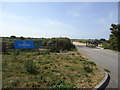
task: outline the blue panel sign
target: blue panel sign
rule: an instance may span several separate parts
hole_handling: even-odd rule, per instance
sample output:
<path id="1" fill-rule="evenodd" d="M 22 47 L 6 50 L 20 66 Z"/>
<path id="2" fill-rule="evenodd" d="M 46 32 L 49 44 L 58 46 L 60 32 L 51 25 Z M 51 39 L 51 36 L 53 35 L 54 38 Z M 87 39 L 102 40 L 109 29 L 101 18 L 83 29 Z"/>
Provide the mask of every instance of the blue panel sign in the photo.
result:
<path id="1" fill-rule="evenodd" d="M 34 41 L 34 47 L 35 49 L 40 48 L 42 48 L 42 41 Z"/>
<path id="2" fill-rule="evenodd" d="M 15 40 L 14 43 L 14 48 L 17 49 L 33 49 L 34 47 L 34 41 L 30 41 L 20 40 Z"/>

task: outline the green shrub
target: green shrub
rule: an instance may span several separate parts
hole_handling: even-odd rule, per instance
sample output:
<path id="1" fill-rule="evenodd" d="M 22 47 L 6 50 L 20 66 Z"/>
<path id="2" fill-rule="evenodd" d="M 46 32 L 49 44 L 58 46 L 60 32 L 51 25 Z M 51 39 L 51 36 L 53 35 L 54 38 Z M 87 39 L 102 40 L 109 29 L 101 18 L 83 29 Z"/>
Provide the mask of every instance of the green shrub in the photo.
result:
<path id="1" fill-rule="evenodd" d="M 78 64 L 77 63 L 77 61 L 71 60 L 70 63 Z"/>
<path id="2" fill-rule="evenodd" d="M 81 58 L 80 61 L 84 61 L 85 60 Z"/>
<path id="3" fill-rule="evenodd" d="M 90 83 L 93 81 L 91 79 L 87 79 L 87 82 Z"/>
<path id="4" fill-rule="evenodd" d="M 18 85 L 17 84 L 21 81 L 18 80 L 15 80 L 15 81 L 10 82 L 8 88 L 16 88 L 14 87 Z"/>
<path id="5" fill-rule="evenodd" d="M 58 73 L 61 72 L 57 69 L 53 69 L 52 72 L 56 72 Z"/>
<path id="6" fill-rule="evenodd" d="M 107 72 L 111 72 L 107 69 L 103 69 Z"/>
<path id="7" fill-rule="evenodd" d="M 37 63 L 44 64 L 49 64 L 51 62 L 48 60 L 41 60 Z"/>
<path id="8" fill-rule="evenodd" d="M 29 61 L 25 61 L 24 64 L 28 73 L 33 74 L 37 74 L 38 73 L 37 68 L 35 65 L 35 63 L 31 60 L 27 60 Z"/>
<path id="9" fill-rule="evenodd" d="M 55 78 L 52 80 L 51 86 L 50 84 L 50 88 L 54 88 L 58 89 L 63 88 L 75 88 L 75 85 L 71 83 L 67 83 L 66 81 Z"/>
<path id="10" fill-rule="evenodd" d="M 39 51 L 33 55 L 44 55 L 49 54 L 49 50 L 42 50 L 40 51 Z"/>
<path id="11" fill-rule="evenodd" d="M 17 62 L 22 63 L 24 61 L 18 58 L 14 57 L 12 60 L 13 62 Z"/>
<path id="12" fill-rule="evenodd" d="M 81 77 L 81 75 L 80 74 L 76 74 L 73 76 L 77 77 Z"/>
<path id="13" fill-rule="evenodd" d="M 14 50 L 14 55 L 19 55 L 20 53 L 20 51 L 16 50 Z"/>
<path id="14" fill-rule="evenodd" d="M 74 67 L 70 67 L 71 70 L 74 71 L 77 69 Z"/>
<path id="15" fill-rule="evenodd" d="M 65 65 L 65 67 L 71 67 L 69 65 Z"/>
<path id="16" fill-rule="evenodd" d="M 47 48 L 50 49 L 51 52 L 59 52 L 57 53 L 62 52 L 68 50 L 68 51 L 73 49 L 76 47 L 70 42 L 72 41 L 68 38 L 54 38 L 50 39 L 47 43 Z"/>
<path id="17" fill-rule="evenodd" d="M 89 78 L 90 78 L 89 74 L 88 76 L 86 72 L 85 75 L 85 76 Z"/>
<path id="18" fill-rule="evenodd" d="M 96 66 L 97 65 L 93 62 L 91 61 L 85 61 L 84 64 L 88 65 L 88 64 Z"/>
<path id="19" fill-rule="evenodd" d="M 93 69 L 89 67 L 86 67 L 85 65 L 84 70 L 88 73 L 92 73 L 93 71 Z"/>
<path id="20" fill-rule="evenodd" d="M 77 55 L 80 55 L 79 51 L 78 53 L 77 51 Z"/>
<path id="21" fill-rule="evenodd" d="M 65 67 L 73 71 L 77 70 L 75 69 L 77 68 L 67 65 L 65 65 Z"/>

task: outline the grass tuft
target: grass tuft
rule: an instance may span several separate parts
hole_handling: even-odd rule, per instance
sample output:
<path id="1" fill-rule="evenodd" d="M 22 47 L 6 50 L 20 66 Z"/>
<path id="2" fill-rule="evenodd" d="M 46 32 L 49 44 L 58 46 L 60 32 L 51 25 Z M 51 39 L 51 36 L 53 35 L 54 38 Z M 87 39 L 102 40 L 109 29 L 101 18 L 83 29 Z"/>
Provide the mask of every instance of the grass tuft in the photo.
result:
<path id="1" fill-rule="evenodd" d="M 107 72 L 111 72 L 107 69 L 103 69 Z"/>

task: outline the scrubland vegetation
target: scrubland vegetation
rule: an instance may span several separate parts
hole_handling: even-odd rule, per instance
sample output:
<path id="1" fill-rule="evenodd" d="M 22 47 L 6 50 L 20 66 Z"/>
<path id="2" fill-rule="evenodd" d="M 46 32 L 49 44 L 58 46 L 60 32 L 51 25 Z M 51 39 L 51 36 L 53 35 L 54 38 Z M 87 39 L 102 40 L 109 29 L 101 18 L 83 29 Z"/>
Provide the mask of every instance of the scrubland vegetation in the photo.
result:
<path id="1" fill-rule="evenodd" d="M 32 38 L 33 39 L 24 38 L 24 40 L 42 40 L 43 42 L 43 47 L 42 49 L 28 50 L 24 50 L 14 49 L 10 46 L 14 44 L 12 42 L 17 38 L 4 38 L 6 43 L 11 45 L 7 45 L 7 52 L 3 53 L 2 58 L 2 62 L 3 88 L 92 88 L 96 86 L 103 78 L 104 77 L 104 73 L 100 70 L 99 69 L 94 62 L 90 61 L 84 57 L 79 53 L 77 51 L 74 46 L 73 44 L 72 46 L 70 39 L 66 38 L 55 38 L 49 39 L 49 40 L 44 38 L 40 39 L 36 39 Z"/>

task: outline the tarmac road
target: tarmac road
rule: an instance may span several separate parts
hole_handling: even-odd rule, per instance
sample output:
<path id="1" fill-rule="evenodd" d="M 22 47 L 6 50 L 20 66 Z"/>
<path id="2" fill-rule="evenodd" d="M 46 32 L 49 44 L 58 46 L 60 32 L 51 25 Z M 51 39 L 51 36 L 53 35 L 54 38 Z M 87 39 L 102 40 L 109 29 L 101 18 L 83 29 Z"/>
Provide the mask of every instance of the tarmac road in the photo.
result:
<path id="1" fill-rule="evenodd" d="M 102 49 L 94 48 L 87 47 L 83 44 L 81 44 L 77 42 L 73 42 L 74 45 L 76 45 L 77 50 L 84 56 L 93 61 L 101 68 L 104 69 L 108 69 L 110 72 L 110 76 L 111 78 L 109 83 L 107 87 L 108 88 L 118 88 L 118 52 L 114 52 L 116 51 Z"/>

